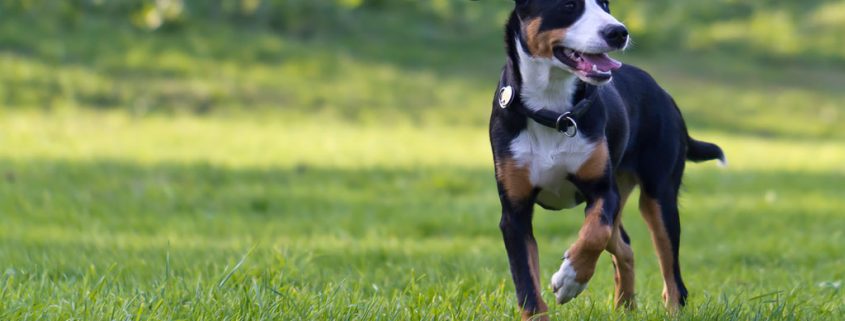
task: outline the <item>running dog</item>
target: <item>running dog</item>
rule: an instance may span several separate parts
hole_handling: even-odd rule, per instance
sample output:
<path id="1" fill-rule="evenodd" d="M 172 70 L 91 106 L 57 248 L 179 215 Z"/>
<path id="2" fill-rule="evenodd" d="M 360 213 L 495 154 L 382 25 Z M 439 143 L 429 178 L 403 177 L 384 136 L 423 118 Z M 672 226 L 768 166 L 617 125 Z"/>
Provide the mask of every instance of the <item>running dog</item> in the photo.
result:
<path id="1" fill-rule="evenodd" d="M 500 225 L 523 318 L 546 319 L 547 306 L 541 298 L 538 251 L 532 228 L 534 203 L 548 209 L 559 210 L 586 202 L 585 219 L 576 240 L 565 253 L 560 268 L 551 278 L 551 287 L 558 303 L 563 304 L 578 296 L 593 276 L 598 258 L 605 250 L 612 255 L 615 272 L 615 305 L 634 309 L 634 258 L 629 238 L 621 223 L 620 212 L 633 188 L 640 187 L 639 209 L 650 230 L 664 280 L 663 301 L 670 311 L 685 305 L 687 294 L 679 264 L 680 221 L 677 200 L 686 161 L 726 160 L 722 151 L 717 145 L 691 139 L 677 104 L 646 72 L 610 58 L 606 53 L 625 49 L 631 41 L 626 27 L 611 15 L 608 0 L 515 0 L 515 7 L 505 27 L 507 59 L 493 104 L 489 133 L 494 157 L 495 173 L 502 209 Z"/>

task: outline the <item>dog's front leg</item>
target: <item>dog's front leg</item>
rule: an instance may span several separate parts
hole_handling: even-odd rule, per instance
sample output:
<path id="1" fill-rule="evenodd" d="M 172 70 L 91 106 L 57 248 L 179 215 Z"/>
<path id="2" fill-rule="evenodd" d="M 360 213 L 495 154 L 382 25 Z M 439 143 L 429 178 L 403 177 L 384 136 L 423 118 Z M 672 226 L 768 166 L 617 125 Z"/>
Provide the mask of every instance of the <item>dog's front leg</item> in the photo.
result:
<path id="1" fill-rule="evenodd" d="M 548 320 L 546 313 L 548 308 L 541 296 L 539 276 L 539 261 L 537 244 L 533 234 L 533 228 L 532 221 L 534 200 L 536 196 L 536 192 L 529 182 L 526 169 L 518 167 L 512 162 L 502 162 L 497 164 L 496 168 L 502 209 L 500 227 L 509 260 L 510 269 L 515 286 L 517 297 L 523 320 Z"/>
<path id="2" fill-rule="evenodd" d="M 578 296 L 586 287 L 594 272 L 597 261 L 601 254 L 605 250 L 612 235 L 614 216 L 618 207 L 619 197 L 614 187 L 599 196 L 589 199 L 586 209 L 586 218 L 580 230 L 578 239 L 565 253 L 560 269 L 553 275 L 551 283 L 558 303 L 563 304 Z"/>
<path id="3" fill-rule="evenodd" d="M 586 198 L 585 220 L 580 230 L 578 239 L 565 253 L 560 269 L 553 276 L 551 282 L 558 303 L 562 304 L 568 302 L 579 295 L 586 287 L 588 281 L 592 278 L 598 258 L 606 248 L 612 236 L 613 229 L 620 204 L 620 196 L 607 160 L 607 154 L 600 151 L 591 160 L 587 162 L 577 174 L 571 176 L 570 180 L 575 184 Z"/>
<path id="4" fill-rule="evenodd" d="M 537 245 L 532 229 L 532 206 L 528 204 L 523 204 L 503 209 L 500 226 L 508 256 L 512 276 L 516 289 L 518 302 L 522 312 L 523 321 L 531 318 L 536 315 L 547 312 L 547 307 L 542 298 L 540 290 L 539 271 L 539 261 Z M 541 315 L 531 320 L 542 320 L 547 317 Z"/>

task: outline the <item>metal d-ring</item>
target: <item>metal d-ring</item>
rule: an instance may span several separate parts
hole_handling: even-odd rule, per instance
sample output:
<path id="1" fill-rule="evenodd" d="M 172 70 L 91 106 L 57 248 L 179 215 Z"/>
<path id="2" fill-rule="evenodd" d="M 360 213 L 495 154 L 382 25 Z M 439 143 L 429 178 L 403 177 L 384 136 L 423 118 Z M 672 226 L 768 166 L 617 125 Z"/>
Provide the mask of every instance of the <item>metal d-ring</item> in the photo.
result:
<path id="1" fill-rule="evenodd" d="M 569 113 L 566 113 L 559 116 L 557 120 L 555 125 L 557 130 L 561 132 L 568 137 L 573 137 L 577 135 L 578 128 L 576 123 L 573 118 L 571 118 Z M 566 126 L 565 132 L 561 127 L 561 121 L 564 119 L 570 123 Z"/>
<path id="2" fill-rule="evenodd" d="M 567 116 L 566 118 L 571 122 L 571 126 L 569 128 L 565 133 L 564 131 L 564 135 L 568 137 L 574 137 L 577 135 L 578 129 L 577 123 L 572 118 Z"/>

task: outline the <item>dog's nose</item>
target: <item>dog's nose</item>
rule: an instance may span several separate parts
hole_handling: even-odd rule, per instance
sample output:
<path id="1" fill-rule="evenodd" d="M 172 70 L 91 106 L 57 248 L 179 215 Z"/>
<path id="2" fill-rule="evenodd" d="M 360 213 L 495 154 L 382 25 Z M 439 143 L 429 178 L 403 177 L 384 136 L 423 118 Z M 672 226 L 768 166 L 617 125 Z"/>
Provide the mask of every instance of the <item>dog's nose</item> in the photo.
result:
<path id="1" fill-rule="evenodd" d="M 619 25 L 613 25 L 615 26 L 610 26 L 604 29 L 601 33 L 608 45 L 612 47 L 621 49 L 626 45 L 629 33 L 627 29 L 623 26 Z"/>

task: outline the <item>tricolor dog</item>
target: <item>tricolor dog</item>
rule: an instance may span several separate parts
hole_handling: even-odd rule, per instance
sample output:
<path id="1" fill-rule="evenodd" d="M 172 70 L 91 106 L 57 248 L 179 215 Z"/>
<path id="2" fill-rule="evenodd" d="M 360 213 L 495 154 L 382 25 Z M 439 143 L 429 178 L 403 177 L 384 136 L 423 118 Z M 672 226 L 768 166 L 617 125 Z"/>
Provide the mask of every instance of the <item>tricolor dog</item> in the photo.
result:
<path id="1" fill-rule="evenodd" d="M 640 186 L 639 208 L 650 230 L 664 280 L 663 300 L 672 311 L 684 305 L 687 295 L 679 264 L 680 221 L 677 200 L 686 161 L 725 160 L 722 150 L 714 144 L 694 140 L 689 135 L 681 114 L 673 99 L 646 72 L 610 58 L 608 52 L 625 49 L 630 41 L 626 27 L 611 15 L 608 0 L 515 0 L 515 7 L 507 23 L 505 35 L 507 58 L 493 105 L 489 131 L 493 151 L 497 184 L 502 207 L 501 228 L 519 304 L 524 318 L 546 319 L 547 306 L 542 299 L 537 247 L 532 228 L 534 203 L 548 209 L 561 210 L 586 202 L 585 219 L 576 240 L 564 254 L 562 263 L 551 279 L 551 287 L 558 303 L 565 303 L 580 295 L 592 277 L 599 257 L 604 250 L 612 254 L 615 270 L 615 301 L 617 306 L 634 307 L 634 256 L 619 214 L 633 188 Z"/>

